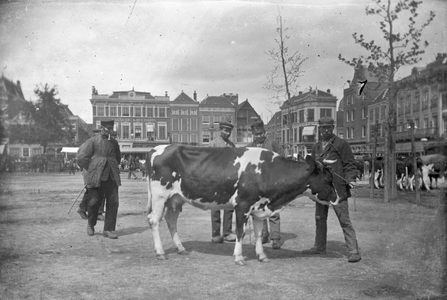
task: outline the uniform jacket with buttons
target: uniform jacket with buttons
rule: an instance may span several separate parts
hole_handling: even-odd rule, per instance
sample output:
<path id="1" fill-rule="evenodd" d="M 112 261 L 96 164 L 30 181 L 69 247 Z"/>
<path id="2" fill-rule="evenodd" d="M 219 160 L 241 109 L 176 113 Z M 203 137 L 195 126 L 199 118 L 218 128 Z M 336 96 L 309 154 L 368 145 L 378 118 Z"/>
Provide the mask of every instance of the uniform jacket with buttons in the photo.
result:
<path id="1" fill-rule="evenodd" d="M 320 158 L 331 160 L 336 160 L 335 164 L 329 165 L 333 173 L 333 180 L 334 186 L 341 201 L 345 200 L 351 196 L 350 189 L 348 182 L 355 182 L 358 176 L 358 172 L 355 163 L 354 157 L 350 146 L 348 142 L 334 135 L 329 141 L 328 145 L 323 150 L 323 141 L 320 141 L 315 144 L 312 149 L 312 156 L 317 159 Z"/>

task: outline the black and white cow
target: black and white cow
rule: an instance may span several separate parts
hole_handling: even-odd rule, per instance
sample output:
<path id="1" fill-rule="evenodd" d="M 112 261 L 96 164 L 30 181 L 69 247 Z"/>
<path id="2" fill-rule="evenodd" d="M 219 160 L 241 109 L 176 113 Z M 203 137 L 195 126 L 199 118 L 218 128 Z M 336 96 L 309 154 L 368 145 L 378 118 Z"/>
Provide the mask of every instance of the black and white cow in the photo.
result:
<path id="1" fill-rule="evenodd" d="M 187 254 L 177 232 L 177 219 L 183 203 L 187 202 L 196 207 L 206 210 L 234 209 L 236 214 L 236 240 L 234 252 L 236 265 L 245 265 L 242 253 L 242 240 L 244 236 L 249 216 L 253 216 L 253 222 L 256 239 L 256 253 L 260 262 L 269 262 L 264 252 L 261 240 L 261 233 L 264 219 L 280 212 L 285 206 L 299 195 L 308 195 L 313 201 L 328 200 L 335 205 L 339 202 L 332 182 L 332 173 L 309 155 L 305 161 L 290 160 L 268 150 L 260 148 L 220 148 L 194 147 L 179 145 L 156 146 L 147 156 L 146 165 L 148 180 L 148 222 L 152 229 L 157 259 L 166 259 L 159 232 L 160 219 L 164 216 L 179 254 Z M 330 205 L 327 201 L 322 203 Z"/>

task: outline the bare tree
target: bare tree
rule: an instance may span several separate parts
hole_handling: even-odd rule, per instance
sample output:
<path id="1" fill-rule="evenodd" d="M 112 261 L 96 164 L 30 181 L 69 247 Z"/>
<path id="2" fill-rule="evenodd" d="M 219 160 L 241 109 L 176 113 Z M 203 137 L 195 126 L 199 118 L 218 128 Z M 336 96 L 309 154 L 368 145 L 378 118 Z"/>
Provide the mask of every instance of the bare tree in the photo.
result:
<path id="1" fill-rule="evenodd" d="M 428 42 L 421 40 L 423 30 L 431 23 L 435 16 L 434 12 L 431 11 L 427 20 L 423 23 L 417 24 L 416 19 L 418 15 L 419 6 L 423 1 L 407 0 L 400 0 L 393 6 L 390 0 L 383 1 L 379 0 L 373 0 L 374 7 L 366 6 L 366 15 L 371 15 L 381 17 L 380 26 L 386 46 L 384 48 L 373 40 L 367 42 L 364 38 L 363 34 L 353 33 L 354 41 L 370 53 L 367 57 L 362 56 L 348 60 L 339 55 L 340 60 L 352 66 L 365 62 L 368 66 L 369 70 L 375 72 L 379 79 L 387 84 L 388 110 L 387 118 L 383 125 L 386 132 L 385 139 L 385 166 L 390 166 L 385 169 L 385 177 L 384 202 L 388 202 L 397 197 L 397 189 L 394 181 L 396 169 L 395 148 L 394 134 L 396 125 L 395 97 L 397 90 L 394 82 L 396 73 L 402 66 L 418 63 L 421 59 L 420 55 L 425 52 L 424 48 L 428 47 Z M 401 32 L 397 32 L 396 29 L 399 20 L 400 28 L 406 28 Z M 408 17 L 406 24 L 403 20 Z"/>
<path id="2" fill-rule="evenodd" d="M 278 14 L 277 21 L 278 25 L 277 32 L 279 37 L 275 39 L 277 47 L 265 52 L 273 62 L 275 66 L 267 77 L 267 83 L 262 87 L 265 89 L 271 91 L 269 99 L 274 104 L 280 106 L 287 104 L 288 113 L 285 121 L 286 121 L 290 137 L 292 134 L 292 128 L 293 122 L 292 115 L 293 99 L 292 95 L 297 93 L 299 87 L 299 83 L 298 79 L 303 75 L 304 71 L 301 70 L 301 66 L 308 58 L 303 56 L 299 51 L 297 51 L 290 53 L 286 44 L 290 37 L 287 33 L 291 28 L 284 27 L 285 22 L 279 12 Z M 289 141 L 284 141 L 285 151 L 287 151 L 286 147 Z"/>

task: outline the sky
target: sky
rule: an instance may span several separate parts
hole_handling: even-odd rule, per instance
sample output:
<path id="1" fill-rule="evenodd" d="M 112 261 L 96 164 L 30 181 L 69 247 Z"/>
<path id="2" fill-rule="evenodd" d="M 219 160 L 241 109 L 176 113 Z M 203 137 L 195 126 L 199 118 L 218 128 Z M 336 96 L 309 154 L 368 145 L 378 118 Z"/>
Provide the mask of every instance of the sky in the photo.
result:
<path id="1" fill-rule="evenodd" d="M 239 94 L 239 103 L 247 99 L 266 123 L 279 108 L 268 96 L 272 93 L 263 88 L 274 65 L 266 52 L 277 47 L 277 18 L 280 13 L 291 37 L 286 41 L 290 54 L 297 51 L 307 58 L 301 67 L 300 90 L 306 91 L 311 87 L 325 91 L 329 89 L 340 100 L 343 96 L 343 89 L 348 87 L 347 81 L 353 78 L 353 69 L 338 59 L 339 53 L 348 59 L 368 54 L 351 38 L 354 32 L 362 33 L 367 40 L 383 41 L 378 17 L 365 15 L 365 5 L 375 6 L 370 0 L 220 1 L 134 1 L 30 1 L 0 1 L 0 59 L 3 76 L 15 82 L 19 80 L 26 100 L 37 100 L 33 90 L 40 85 L 56 86 L 62 103 L 67 104 L 72 112 L 88 122 L 92 122 L 91 92 L 94 85 L 100 94 L 133 90 L 164 97 L 166 91 L 173 101 L 182 91 L 192 98 L 195 90 L 199 102 L 208 96 L 217 96 L 227 93 Z M 437 53 L 447 53 L 447 0 L 425 0 L 421 5 L 418 18 L 421 22 L 427 19 L 430 9 L 436 13 L 434 21 L 423 33 L 423 39 L 430 43 L 418 66 L 424 66 L 435 59 Z M 397 78 L 408 76 L 413 65 L 399 70 Z M 403 18 L 396 25 L 397 30 L 407 26 Z"/>

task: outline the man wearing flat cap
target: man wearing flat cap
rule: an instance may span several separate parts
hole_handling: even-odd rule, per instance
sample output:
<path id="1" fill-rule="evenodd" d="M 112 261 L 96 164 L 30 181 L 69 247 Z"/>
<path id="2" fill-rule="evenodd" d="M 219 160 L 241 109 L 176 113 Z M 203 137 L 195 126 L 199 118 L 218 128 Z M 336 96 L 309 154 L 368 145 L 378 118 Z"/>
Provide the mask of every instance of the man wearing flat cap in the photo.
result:
<path id="1" fill-rule="evenodd" d="M 281 147 L 275 140 L 267 138 L 266 132 L 263 121 L 261 120 L 255 122 L 251 125 L 251 129 L 253 137 L 253 142 L 247 145 L 247 147 L 258 147 L 267 149 L 275 152 L 282 155 Z M 263 224 L 262 237 L 262 243 L 264 244 L 269 242 L 269 238 L 272 242 L 272 249 L 276 249 L 276 250 L 281 248 L 280 241 L 280 214 L 272 215 L 268 220 L 270 228 L 270 234 L 268 227 L 267 220 L 264 220 Z"/>
<path id="2" fill-rule="evenodd" d="M 341 226 L 343 232 L 348 253 L 348 262 L 354 263 L 361 260 L 355 231 L 351 222 L 349 214 L 348 202 L 348 198 L 351 197 L 350 188 L 355 187 L 358 174 L 351 148 L 348 142 L 333 134 L 335 123 L 334 119 L 326 116 L 319 119 L 319 141 L 312 147 L 312 156 L 320 159 L 335 160 L 335 163 L 330 166 L 333 176 L 333 184 L 340 199 L 339 205 L 332 206 Z M 316 231 L 315 244 L 311 249 L 302 251 L 303 254 L 320 255 L 326 253 L 327 231 L 327 219 L 329 206 L 316 203 L 315 209 Z"/>
<path id="3" fill-rule="evenodd" d="M 121 155 L 118 143 L 111 135 L 112 130 L 113 132 L 114 120 L 109 121 L 101 121 L 101 129 L 100 133 L 96 134 L 79 147 L 77 157 L 78 165 L 87 171 L 85 178 L 85 183 L 89 191 L 90 198 L 87 205 L 88 215 L 87 235 L 94 236 L 94 227 L 97 221 L 98 211 L 101 204 L 101 199 L 104 194 L 106 205 L 106 212 L 104 225 L 103 236 L 113 239 L 119 238 L 115 233 L 117 213 L 119 204 L 118 189 L 121 183 L 118 165 Z"/>
<path id="4" fill-rule="evenodd" d="M 223 243 L 224 240 L 230 242 L 234 242 L 236 239 L 236 235 L 232 231 L 233 214 L 234 210 L 223 210 L 223 217 L 222 236 L 221 233 L 221 213 L 221 210 L 211 211 L 212 233 L 212 243 Z M 220 136 L 210 142 L 209 147 L 231 147 L 236 148 L 233 142 L 229 140 L 234 125 L 229 122 L 219 122 L 220 132 Z"/>

